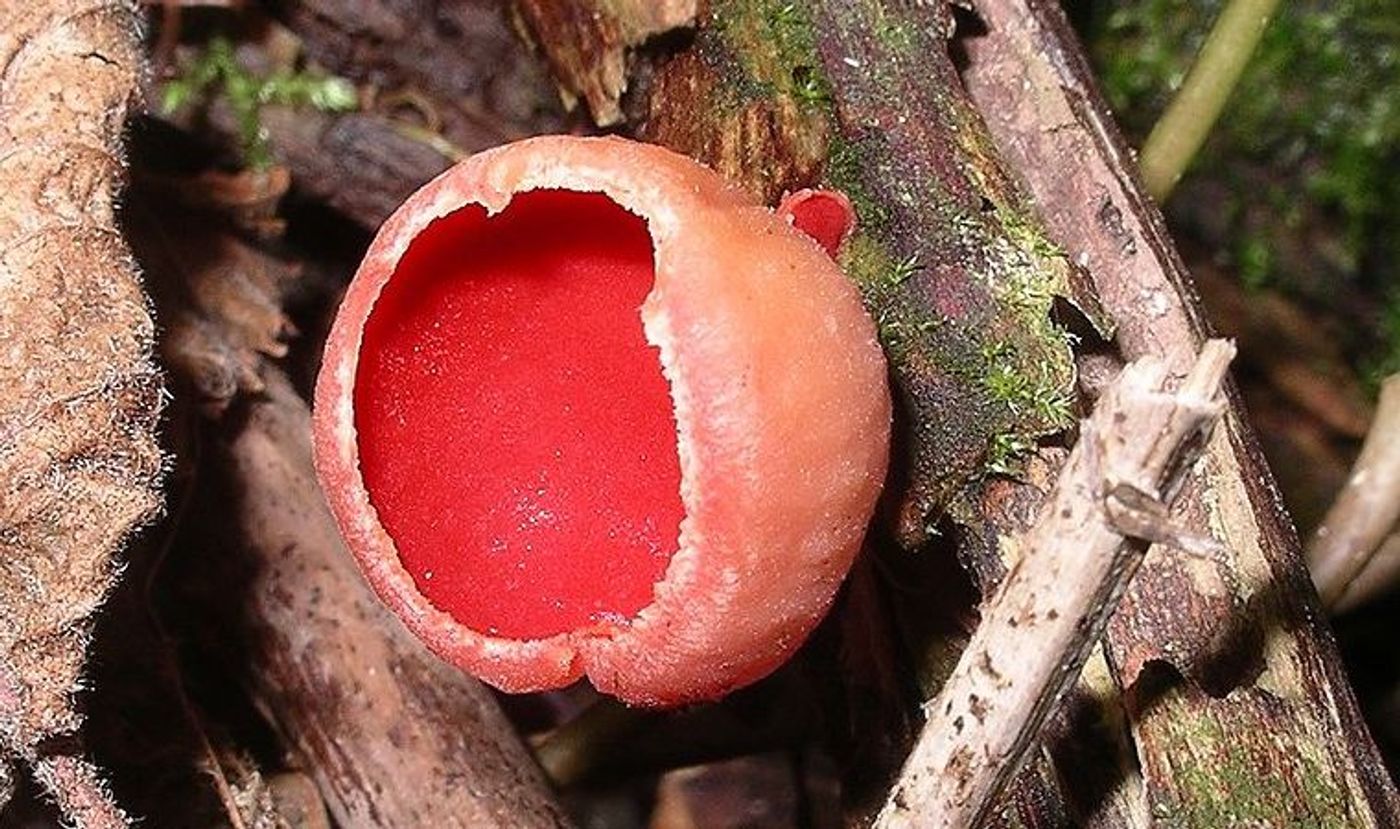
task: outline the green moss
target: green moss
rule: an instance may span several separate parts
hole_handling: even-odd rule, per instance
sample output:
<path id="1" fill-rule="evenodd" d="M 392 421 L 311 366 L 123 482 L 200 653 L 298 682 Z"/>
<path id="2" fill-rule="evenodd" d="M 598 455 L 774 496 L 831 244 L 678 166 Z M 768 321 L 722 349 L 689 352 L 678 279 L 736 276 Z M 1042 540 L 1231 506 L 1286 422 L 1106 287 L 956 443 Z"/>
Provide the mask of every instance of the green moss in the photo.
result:
<path id="1" fill-rule="evenodd" d="M 1180 226 L 1223 255 L 1247 286 L 1281 290 L 1346 320 L 1356 339 L 1344 344 L 1362 372 L 1400 365 L 1400 329 L 1388 325 L 1387 315 L 1370 322 L 1351 313 L 1360 299 L 1382 306 L 1400 280 L 1400 180 L 1392 171 L 1400 164 L 1400 64 L 1400 4 L 1390 0 L 1297 0 L 1281 5 L 1211 137 L 1194 164 L 1177 199 L 1189 198 L 1191 180 L 1212 182 L 1210 204 L 1172 205 Z M 1223 5 L 1221 0 L 1104 0 L 1083 29 L 1099 75 L 1120 122 L 1139 143 L 1181 83 L 1204 36 Z"/>
<path id="2" fill-rule="evenodd" d="M 321 73 L 280 69 L 267 76 L 256 76 L 237 61 L 232 44 L 226 38 L 214 37 L 203 52 L 188 64 L 179 75 L 166 83 L 161 93 L 162 109 L 169 114 L 193 103 L 222 99 L 229 105 L 238 126 L 243 160 L 249 166 L 256 169 L 269 167 L 274 162 L 267 134 L 261 122 L 261 110 L 264 105 L 307 106 L 324 111 L 344 111 L 354 109 L 358 103 L 355 88 L 348 81 Z"/>
<path id="3" fill-rule="evenodd" d="M 955 214 L 946 229 L 962 248 L 979 252 L 978 264 L 968 273 L 983 282 L 998 308 L 993 320 L 980 322 L 937 318 L 919 301 L 901 289 L 926 266 L 920 252 L 897 258 L 879 238 L 885 228 L 857 234 L 844 253 L 843 268 L 862 287 L 868 306 L 874 309 L 881 343 L 897 363 L 912 354 L 924 354 L 937 361 L 941 371 L 959 379 L 972 395 L 963 401 L 969 417 L 991 425 L 982 473 L 1011 474 L 1034 445 L 1035 436 L 1059 431 L 1072 423 L 1073 385 L 1069 335 L 1050 317 L 1054 298 L 1066 294 L 1069 265 L 1062 252 L 1047 240 L 1029 217 L 1002 209 L 990 228 L 974 216 Z M 867 210 L 862 204 L 873 201 L 863 189 L 856 173 L 861 153 L 854 144 L 845 144 L 828 167 L 828 180 L 850 194 L 859 214 Z"/>
<path id="4" fill-rule="evenodd" d="M 1004 432 L 994 436 L 990 442 L 985 467 L 989 474 L 1014 476 L 1019 472 L 1023 458 L 1034 448 L 1034 442 L 1010 432 Z"/>
<path id="5" fill-rule="evenodd" d="M 900 56 L 908 55 L 913 51 L 916 43 L 916 35 L 914 29 L 907 22 L 894 20 L 884 13 L 883 7 L 878 7 L 874 33 L 878 41 L 893 54 Z"/>
<path id="6" fill-rule="evenodd" d="M 888 276 L 889 283 L 892 287 L 901 285 L 924 267 L 920 262 L 918 254 L 913 254 L 894 265 Z"/>
<path id="7" fill-rule="evenodd" d="M 805 110 L 824 110 L 831 102 L 830 84 L 821 69 L 816 54 L 814 30 L 806 4 L 779 0 L 719 0 L 712 5 L 709 29 L 731 46 L 730 52 L 737 57 L 743 76 L 740 86 L 764 96 L 785 96 Z"/>
<path id="8" fill-rule="evenodd" d="M 857 215 L 858 227 L 864 232 L 881 236 L 888 230 L 890 222 L 890 210 L 869 192 L 861 177 L 861 153 L 855 142 L 835 133 L 828 143 L 828 156 L 825 170 L 827 183 L 846 194 L 851 201 Z"/>
<path id="9" fill-rule="evenodd" d="M 1072 423 L 1073 371 L 1070 367 L 1071 337 L 1050 316 L 1054 299 L 1068 294 L 1068 261 L 1029 217 L 999 206 L 996 212 L 1000 227 L 987 244 L 984 278 L 1002 313 L 1008 330 L 984 332 L 976 376 L 989 401 L 1010 415 L 1008 430 L 993 436 L 989 453 L 991 471 L 1002 471 L 1017 455 L 1031 448 L 1026 437 L 1058 431 Z"/>
<path id="10" fill-rule="evenodd" d="M 1208 711 L 1173 698 L 1174 715 L 1159 720 L 1170 723 L 1162 753 L 1171 764 L 1177 795 L 1172 802 L 1160 802 L 1154 806 L 1154 815 L 1162 826 L 1198 829 L 1245 825 L 1314 827 L 1318 829 L 1341 829 L 1352 825 L 1349 801 L 1325 763 L 1318 759 L 1316 747 L 1306 745 L 1280 746 L 1271 741 L 1252 752 L 1251 741 L 1266 738 L 1268 727 L 1250 729 L 1243 735 L 1231 733 Z"/>
<path id="11" fill-rule="evenodd" d="M 1045 232 L 1032 217 L 1022 211 L 1015 210 L 1003 204 L 998 204 L 995 208 L 995 214 L 1005 236 L 1016 245 L 1034 255 L 1046 259 L 1065 259 L 1064 252 L 1048 238 Z"/>

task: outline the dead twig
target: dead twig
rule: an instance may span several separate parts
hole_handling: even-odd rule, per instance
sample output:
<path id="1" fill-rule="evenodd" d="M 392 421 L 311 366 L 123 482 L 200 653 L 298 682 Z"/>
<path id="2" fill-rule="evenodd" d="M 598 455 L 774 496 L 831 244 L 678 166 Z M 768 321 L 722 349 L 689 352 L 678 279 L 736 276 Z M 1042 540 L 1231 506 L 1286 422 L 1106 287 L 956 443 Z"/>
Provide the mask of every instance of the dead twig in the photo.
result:
<path id="1" fill-rule="evenodd" d="M 1146 357 L 1129 365 L 1102 397 L 1083 429 L 1036 524 L 1028 530 L 1024 556 L 1016 563 L 986 605 L 982 621 L 941 693 L 926 707 L 929 719 L 877 822 L 878 827 L 971 827 L 980 823 L 1015 774 L 1058 700 L 1077 676 L 1151 541 L 1177 543 L 1166 511 L 1224 406 L 1219 390 L 1235 347 L 1224 340 L 1208 341 L 1177 391 L 1168 391 L 1169 362 Z"/>
<path id="2" fill-rule="evenodd" d="M 1400 373 L 1385 380 L 1375 417 L 1346 484 L 1311 540 L 1307 552 L 1312 577 L 1325 607 L 1335 612 L 1351 609 L 1386 591 L 1400 576 L 1400 537 L 1395 534 L 1400 515 Z"/>

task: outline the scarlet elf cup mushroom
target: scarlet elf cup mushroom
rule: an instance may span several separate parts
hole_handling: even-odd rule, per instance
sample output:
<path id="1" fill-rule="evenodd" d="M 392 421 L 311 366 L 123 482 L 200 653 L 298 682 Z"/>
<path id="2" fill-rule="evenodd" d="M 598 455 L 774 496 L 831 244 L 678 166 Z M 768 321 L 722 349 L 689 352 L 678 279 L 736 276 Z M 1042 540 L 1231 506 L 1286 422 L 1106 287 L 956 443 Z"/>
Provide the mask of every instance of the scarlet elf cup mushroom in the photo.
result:
<path id="1" fill-rule="evenodd" d="M 586 676 L 601 690 L 634 704 L 670 705 L 715 698 L 766 675 L 789 657 L 824 614 L 858 550 L 885 473 L 891 415 L 884 360 L 857 292 L 814 238 L 833 248 L 849 226 L 849 204 L 832 194 L 790 196 L 781 215 L 755 204 L 709 169 L 662 148 L 611 138 L 544 137 L 499 147 L 465 160 L 411 196 L 380 229 L 348 290 L 329 337 L 316 392 L 315 441 L 318 474 L 345 540 L 379 597 L 438 655 L 506 692 L 555 688 Z"/>

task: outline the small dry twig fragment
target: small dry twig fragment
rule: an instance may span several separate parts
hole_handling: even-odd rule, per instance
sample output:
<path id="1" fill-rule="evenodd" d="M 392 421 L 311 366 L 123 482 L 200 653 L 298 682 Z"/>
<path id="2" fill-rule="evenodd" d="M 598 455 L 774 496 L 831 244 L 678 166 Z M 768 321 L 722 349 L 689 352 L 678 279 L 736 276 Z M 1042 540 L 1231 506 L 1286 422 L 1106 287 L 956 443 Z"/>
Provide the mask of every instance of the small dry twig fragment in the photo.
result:
<path id="1" fill-rule="evenodd" d="M 1307 553 L 1312 576 L 1325 607 L 1336 612 L 1351 609 L 1384 592 L 1400 578 L 1400 535 L 1396 534 L 1400 513 L 1400 375 L 1391 375 L 1384 383 L 1375 417 L 1347 483 L 1312 538 Z"/>
<path id="2" fill-rule="evenodd" d="M 1016 772 L 1060 697 L 1076 678 L 1146 550 L 1146 538 L 1171 535 L 1163 506 L 1173 498 L 1224 406 L 1219 389 L 1235 349 L 1227 342 L 1215 339 L 1206 344 L 1192 369 L 1175 393 L 1168 390 L 1169 362 L 1146 357 L 1129 365 L 1106 392 L 1087 421 L 1036 523 L 1028 530 L 1024 555 L 1012 568 L 985 606 L 982 620 L 943 690 L 926 708 L 930 717 L 876 825 L 883 827 L 973 827 L 985 817 Z"/>
<path id="3" fill-rule="evenodd" d="M 624 120 L 619 100 L 627 87 L 627 50 L 656 35 L 691 25 L 697 13 L 698 0 L 515 0 L 515 11 L 532 32 L 554 71 L 567 104 L 572 105 L 574 96 L 582 97 L 587 103 L 595 123 L 600 126 L 612 126 Z"/>
<path id="4" fill-rule="evenodd" d="M 92 613 L 101 605 L 118 572 L 114 557 L 133 530 L 158 510 L 161 458 L 154 436 L 160 404 L 160 380 L 151 358 L 154 332 L 140 280 L 115 221 L 115 204 L 123 173 L 120 137 L 142 63 L 135 10 L 129 3 L 92 0 L 0 3 L 0 323 L 0 608 L 0 759 L 21 758 L 72 822 L 80 826 L 123 826 L 127 821 L 90 765 L 78 755 L 76 736 L 81 720 L 72 700 L 80 685 Z"/>

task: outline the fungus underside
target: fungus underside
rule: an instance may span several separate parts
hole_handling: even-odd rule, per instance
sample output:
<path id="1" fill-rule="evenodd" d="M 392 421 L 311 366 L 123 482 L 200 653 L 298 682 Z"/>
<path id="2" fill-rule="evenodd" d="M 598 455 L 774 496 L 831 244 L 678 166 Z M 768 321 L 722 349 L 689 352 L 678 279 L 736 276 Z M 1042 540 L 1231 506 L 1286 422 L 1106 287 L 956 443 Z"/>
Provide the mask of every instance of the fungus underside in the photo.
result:
<path id="1" fill-rule="evenodd" d="M 512 639 L 538 639 L 631 618 L 654 599 L 654 588 L 678 546 L 682 509 L 675 413 L 657 349 L 645 340 L 639 308 L 655 282 L 652 240 L 644 221 L 601 194 L 545 190 L 518 194 L 503 211 L 489 218 L 480 206 L 468 206 L 437 220 L 419 234 L 399 263 L 367 321 L 354 395 L 361 469 L 370 498 L 407 571 L 428 601 L 474 631 Z"/>

